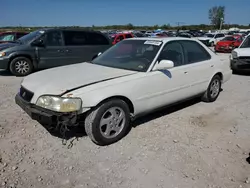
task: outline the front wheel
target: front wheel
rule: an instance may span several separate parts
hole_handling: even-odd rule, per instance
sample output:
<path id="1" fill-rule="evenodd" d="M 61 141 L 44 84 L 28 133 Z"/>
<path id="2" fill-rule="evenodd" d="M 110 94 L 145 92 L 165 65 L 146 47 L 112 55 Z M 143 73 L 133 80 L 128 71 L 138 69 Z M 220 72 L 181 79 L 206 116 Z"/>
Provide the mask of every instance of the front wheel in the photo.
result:
<path id="1" fill-rule="evenodd" d="M 218 97 L 220 93 L 221 89 L 221 77 L 219 75 L 215 75 L 212 79 L 206 91 L 202 97 L 202 101 L 207 102 L 214 102 Z"/>
<path id="2" fill-rule="evenodd" d="M 30 59 L 29 59 L 25 57 L 18 57 L 14 58 L 10 63 L 10 67 L 9 65 L 10 71 L 11 73 L 16 76 L 25 76 L 29 74 L 33 71 L 33 65 Z"/>
<path id="3" fill-rule="evenodd" d="M 85 130 L 87 134 L 91 139 L 92 141 L 98 145 L 109 145 L 118 141 L 124 137 L 127 134 L 131 127 L 130 124 L 130 111 L 128 106 L 124 101 L 117 99 L 113 99 L 115 100 L 110 100 L 96 107 L 91 111 L 87 114 L 87 116 L 85 120 Z"/>

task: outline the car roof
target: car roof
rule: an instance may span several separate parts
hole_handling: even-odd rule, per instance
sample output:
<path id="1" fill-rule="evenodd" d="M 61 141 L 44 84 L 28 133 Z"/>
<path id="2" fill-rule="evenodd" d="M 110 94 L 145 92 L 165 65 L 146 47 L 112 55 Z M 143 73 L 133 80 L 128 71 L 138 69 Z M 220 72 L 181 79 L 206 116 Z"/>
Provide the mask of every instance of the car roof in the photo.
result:
<path id="1" fill-rule="evenodd" d="M 140 37 L 136 38 L 130 38 L 125 40 L 148 40 L 153 41 L 151 40 L 156 41 L 160 41 L 165 43 L 171 41 L 183 40 L 198 41 L 198 40 L 193 38 L 177 37 L 162 37 L 158 38 L 146 37 Z"/>

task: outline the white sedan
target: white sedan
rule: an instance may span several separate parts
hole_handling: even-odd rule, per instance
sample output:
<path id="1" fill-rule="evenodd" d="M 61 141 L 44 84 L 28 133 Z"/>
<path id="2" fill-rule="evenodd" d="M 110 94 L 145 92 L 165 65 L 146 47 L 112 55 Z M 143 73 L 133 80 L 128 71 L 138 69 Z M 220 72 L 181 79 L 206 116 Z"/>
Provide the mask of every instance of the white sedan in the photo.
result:
<path id="1" fill-rule="evenodd" d="M 16 102 L 32 119 L 36 120 L 42 124 L 57 129 L 60 127 L 64 130 L 73 126 L 84 126 L 87 134 L 91 138 L 93 142 L 99 145 L 109 145 L 119 140 L 124 137 L 131 127 L 130 121 L 141 115 L 166 106 L 194 97 L 201 96 L 202 100 L 208 102 L 212 102 L 216 100 L 221 90 L 221 85 L 230 79 L 232 72 L 229 61 L 224 61 L 217 55 L 198 40 L 178 37 L 170 38 L 133 38 L 124 40 L 110 48 L 91 62 L 87 62 L 50 69 L 34 73 L 24 78 L 21 84 L 20 91 L 15 98 Z"/>

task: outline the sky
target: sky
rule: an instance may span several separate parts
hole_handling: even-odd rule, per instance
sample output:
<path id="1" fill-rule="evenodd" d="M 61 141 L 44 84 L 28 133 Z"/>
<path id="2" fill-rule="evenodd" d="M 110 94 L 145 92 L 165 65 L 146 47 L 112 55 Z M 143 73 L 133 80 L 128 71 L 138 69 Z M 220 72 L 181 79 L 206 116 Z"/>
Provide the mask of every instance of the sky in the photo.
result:
<path id="1" fill-rule="evenodd" d="M 250 7 L 249 0 L 121 0 L 54 0 L 3 0 L 0 7 L 1 17 L 0 22 L 0 26 L 70 26 L 74 25 L 81 26 L 90 26 L 94 25 L 98 26 L 109 25 L 122 25 L 130 23 L 134 25 L 162 25 L 164 24 L 177 25 L 177 22 L 181 22 L 180 25 L 201 24 L 209 24 L 208 13 L 210 7 L 222 5 L 226 7 L 225 16 L 225 22 L 230 24 L 234 23 L 247 25 L 250 24 Z"/>

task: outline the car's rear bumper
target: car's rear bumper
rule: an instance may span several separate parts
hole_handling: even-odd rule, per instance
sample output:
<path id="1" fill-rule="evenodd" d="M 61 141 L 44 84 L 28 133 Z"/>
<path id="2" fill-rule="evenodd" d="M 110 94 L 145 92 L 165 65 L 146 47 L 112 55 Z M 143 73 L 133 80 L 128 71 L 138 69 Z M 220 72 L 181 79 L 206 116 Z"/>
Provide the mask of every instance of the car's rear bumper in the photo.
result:
<path id="1" fill-rule="evenodd" d="M 9 59 L 7 58 L 0 58 L 0 69 L 4 69 L 7 70 L 8 69 Z"/>
<path id="2" fill-rule="evenodd" d="M 16 94 L 15 99 L 16 104 L 22 108 L 32 119 L 37 121 L 41 124 L 47 128 L 50 127 L 55 127 L 60 124 L 63 123 L 67 123 L 69 127 L 70 126 L 76 124 L 77 120 L 78 122 L 79 115 L 78 115 L 75 113 L 63 113 L 51 111 L 40 107 L 30 103 L 26 101 L 18 94 Z"/>
<path id="3" fill-rule="evenodd" d="M 234 70 L 250 71 L 250 58 L 249 56 L 249 60 L 239 59 L 231 59 L 230 66 L 231 64 L 231 69 Z"/>

